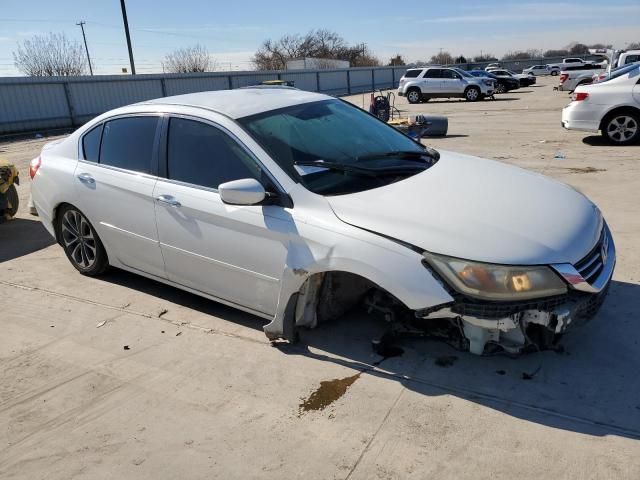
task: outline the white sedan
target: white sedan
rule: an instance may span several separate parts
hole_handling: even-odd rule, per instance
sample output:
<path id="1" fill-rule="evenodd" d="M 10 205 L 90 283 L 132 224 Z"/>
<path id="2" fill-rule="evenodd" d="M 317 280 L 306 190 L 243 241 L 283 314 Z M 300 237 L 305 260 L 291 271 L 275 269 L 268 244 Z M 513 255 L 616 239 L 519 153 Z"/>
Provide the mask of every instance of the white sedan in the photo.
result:
<path id="1" fill-rule="evenodd" d="M 267 338 L 296 340 L 298 329 L 336 318 L 361 305 L 388 322 L 393 331 L 436 334 L 460 348 L 479 354 L 504 350 L 512 353 L 551 347 L 561 334 L 593 316 L 605 297 L 616 261 L 612 236 L 597 207 L 576 190 L 533 173 L 497 162 L 426 148 L 364 111 L 333 97 L 286 88 L 249 88 L 227 91 L 197 93 L 149 101 L 114 110 L 95 118 L 63 141 L 46 146 L 31 166 L 33 199 L 42 223 L 64 250 L 71 264 L 84 275 L 98 275 L 111 265 L 253 313 L 271 321 L 264 328 Z"/>
<path id="2" fill-rule="evenodd" d="M 573 93 L 572 102 L 562 111 L 562 125 L 567 129 L 579 130 L 593 132 L 600 130 L 605 139 L 614 145 L 625 145 L 640 142 L 640 62 L 619 68 L 602 80 L 592 84 L 578 86 Z"/>

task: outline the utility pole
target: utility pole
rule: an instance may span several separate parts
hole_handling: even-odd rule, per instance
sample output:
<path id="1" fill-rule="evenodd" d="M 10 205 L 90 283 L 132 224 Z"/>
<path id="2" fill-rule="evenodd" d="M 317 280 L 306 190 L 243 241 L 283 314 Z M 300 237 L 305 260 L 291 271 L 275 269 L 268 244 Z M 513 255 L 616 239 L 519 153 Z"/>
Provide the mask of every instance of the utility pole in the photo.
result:
<path id="1" fill-rule="evenodd" d="M 87 23 L 85 21 L 81 21 L 78 23 L 76 23 L 76 25 L 81 27 L 84 43 L 86 53 L 90 72 L 90 75 L 93 76 L 92 66 L 88 48 L 84 29 L 84 25 Z"/>
<path id="2" fill-rule="evenodd" d="M 132 76 L 136 74 L 134 60 L 133 56 L 131 43 L 129 30 L 127 17 L 125 4 L 125 0 L 120 0 L 121 7 L 126 38 L 129 56 L 130 62 L 131 72 Z"/>

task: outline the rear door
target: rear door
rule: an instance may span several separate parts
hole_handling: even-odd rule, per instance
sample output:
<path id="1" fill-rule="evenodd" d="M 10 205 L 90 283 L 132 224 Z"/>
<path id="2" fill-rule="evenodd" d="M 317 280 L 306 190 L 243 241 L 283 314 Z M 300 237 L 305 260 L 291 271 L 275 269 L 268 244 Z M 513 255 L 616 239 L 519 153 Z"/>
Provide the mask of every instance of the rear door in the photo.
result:
<path id="1" fill-rule="evenodd" d="M 168 278 L 175 282 L 235 304 L 269 315 L 274 314 L 276 310 L 281 278 L 285 264 L 289 239 L 295 229 L 288 209 L 278 205 L 233 206 L 223 203 L 217 190 L 219 184 L 233 180 L 252 178 L 259 180 L 268 191 L 274 191 L 277 187 L 253 155 L 225 128 L 218 124 L 189 116 L 171 116 L 162 143 L 163 178 L 159 179 L 154 192 L 159 237 Z"/>
<path id="2" fill-rule="evenodd" d="M 436 94 L 441 93 L 441 73 L 442 69 L 436 68 L 428 68 L 423 74 L 421 85 L 421 89 L 423 94 Z"/>
<path id="3" fill-rule="evenodd" d="M 75 171 L 76 206 L 87 216 L 105 245 L 111 262 L 160 277 L 165 277 L 164 264 L 158 242 L 154 208 L 153 191 L 157 178 L 157 147 L 160 130 L 159 115 L 133 115 L 114 118 L 106 121 L 85 134 L 81 141 L 81 157 Z"/>

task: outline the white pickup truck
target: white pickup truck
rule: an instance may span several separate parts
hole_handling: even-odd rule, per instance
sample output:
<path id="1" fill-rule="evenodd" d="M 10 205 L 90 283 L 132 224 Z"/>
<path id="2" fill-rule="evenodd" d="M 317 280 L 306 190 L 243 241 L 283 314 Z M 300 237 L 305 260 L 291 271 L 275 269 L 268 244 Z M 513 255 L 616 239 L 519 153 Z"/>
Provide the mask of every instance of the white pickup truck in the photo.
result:
<path id="1" fill-rule="evenodd" d="M 580 58 L 575 57 L 575 58 L 569 57 L 571 58 L 565 58 L 561 63 L 549 64 L 546 66 L 551 67 L 557 67 L 561 71 L 568 67 L 578 67 L 588 65 L 593 62 L 586 61 Z"/>
<path id="2" fill-rule="evenodd" d="M 558 90 L 572 92 L 578 86 L 592 83 L 594 75 L 598 75 L 606 71 L 606 67 L 602 67 L 602 65 L 587 65 L 579 67 L 568 67 L 560 72 Z"/>

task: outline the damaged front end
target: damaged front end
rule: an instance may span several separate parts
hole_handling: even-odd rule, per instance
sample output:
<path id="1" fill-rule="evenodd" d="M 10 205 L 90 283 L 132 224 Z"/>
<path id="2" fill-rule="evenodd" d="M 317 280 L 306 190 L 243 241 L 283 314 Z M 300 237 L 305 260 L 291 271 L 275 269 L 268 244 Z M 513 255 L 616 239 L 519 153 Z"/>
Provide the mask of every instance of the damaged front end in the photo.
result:
<path id="1" fill-rule="evenodd" d="M 415 312 L 417 319 L 424 321 L 423 325 L 426 330 L 431 321 L 447 321 L 455 325 L 453 332 L 459 332 L 464 339 L 456 339 L 455 343 L 475 354 L 489 354 L 499 352 L 518 354 L 531 350 L 536 351 L 554 348 L 562 335 L 569 330 L 585 323 L 595 315 L 606 298 L 615 265 L 615 247 L 609 229 L 605 224 L 597 244 L 585 257 L 575 264 L 554 264 L 546 267 L 566 283 L 566 292 L 558 295 L 519 301 L 504 301 L 481 299 L 467 295 L 455 289 L 434 268 L 433 273 L 448 290 L 454 301 L 446 304 Z"/>

